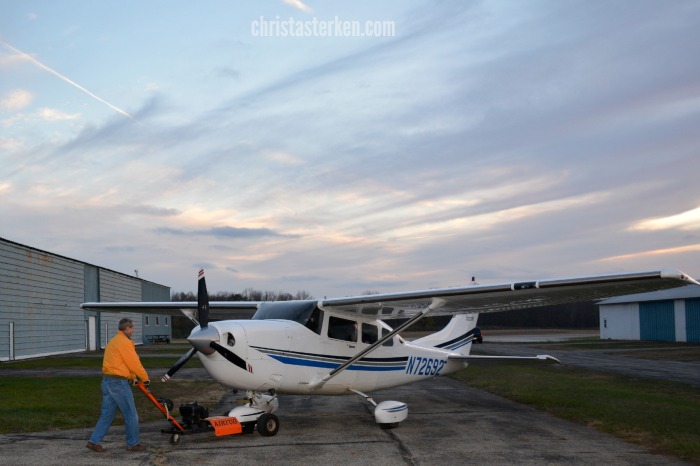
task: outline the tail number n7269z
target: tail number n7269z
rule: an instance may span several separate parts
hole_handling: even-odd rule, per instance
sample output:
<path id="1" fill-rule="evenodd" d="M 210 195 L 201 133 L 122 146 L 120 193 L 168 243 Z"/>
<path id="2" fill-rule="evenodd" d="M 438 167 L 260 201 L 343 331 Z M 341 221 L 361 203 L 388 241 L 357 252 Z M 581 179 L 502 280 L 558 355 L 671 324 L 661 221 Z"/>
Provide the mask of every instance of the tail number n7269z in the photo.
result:
<path id="1" fill-rule="evenodd" d="M 406 367 L 406 374 L 416 375 L 435 376 L 440 375 L 441 370 L 445 367 L 445 360 L 431 358 L 417 357 L 409 357 Z"/>

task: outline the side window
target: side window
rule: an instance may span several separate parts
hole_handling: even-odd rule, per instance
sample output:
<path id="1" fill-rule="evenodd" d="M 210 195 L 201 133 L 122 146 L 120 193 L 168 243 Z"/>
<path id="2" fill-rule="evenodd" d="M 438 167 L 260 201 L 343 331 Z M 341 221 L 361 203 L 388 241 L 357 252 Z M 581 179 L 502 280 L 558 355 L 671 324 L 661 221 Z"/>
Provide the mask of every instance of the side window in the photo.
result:
<path id="1" fill-rule="evenodd" d="M 145 316 L 145 326 L 149 326 L 149 316 Z"/>
<path id="2" fill-rule="evenodd" d="M 394 342 L 394 338 L 390 338 L 389 340 L 385 341 L 382 345 L 382 346 L 386 346 L 388 347 L 393 346 Z M 385 328 L 382 328 L 382 337 L 383 337 L 389 333 L 391 331 Z"/>
<path id="3" fill-rule="evenodd" d="M 357 322 L 351 320 L 330 316 L 329 318 L 328 333 L 328 337 L 334 339 L 352 342 L 357 342 Z"/>
<path id="4" fill-rule="evenodd" d="M 378 341 L 378 330 L 377 326 L 373 324 L 363 323 L 362 326 L 362 343 L 372 344 Z"/>

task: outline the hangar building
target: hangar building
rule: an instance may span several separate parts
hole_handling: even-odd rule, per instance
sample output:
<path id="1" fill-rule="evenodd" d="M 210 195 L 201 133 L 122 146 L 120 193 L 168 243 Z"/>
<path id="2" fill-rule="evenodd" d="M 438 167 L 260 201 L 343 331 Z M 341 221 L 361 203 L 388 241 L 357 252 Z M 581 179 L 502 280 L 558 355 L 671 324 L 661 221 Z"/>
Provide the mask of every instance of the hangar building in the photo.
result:
<path id="1" fill-rule="evenodd" d="M 133 339 L 136 344 L 146 343 L 157 337 L 164 340 L 172 337 L 170 316 L 124 313 L 85 311 L 79 307 L 82 302 L 111 301 L 170 301 L 170 288 L 165 286 L 73 259 L 54 254 L 0 238 L 0 361 L 4 361 L 92 350 L 105 347 L 106 343 L 117 331 L 119 320 L 124 317 L 130 317 L 135 323 Z"/>
<path id="2" fill-rule="evenodd" d="M 600 321 L 600 335 L 602 339 L 645 340 L 687 342 L 700 342 L 700 285 L 688 285 L 683 287 L 660 291 L 623 296 L 604 300 L 599 303 Z"/>

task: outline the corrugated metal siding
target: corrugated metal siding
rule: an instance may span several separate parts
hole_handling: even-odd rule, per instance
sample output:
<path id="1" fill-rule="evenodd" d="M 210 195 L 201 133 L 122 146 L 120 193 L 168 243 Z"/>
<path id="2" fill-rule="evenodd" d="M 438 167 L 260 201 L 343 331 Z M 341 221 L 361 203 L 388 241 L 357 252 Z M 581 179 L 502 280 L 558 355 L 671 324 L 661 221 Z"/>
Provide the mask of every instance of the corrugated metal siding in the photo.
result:
<path id="1" fill-rule="evenodd" d="M 700 343 L 700 299 L 690 299 L 685 301 L 686 331 L 686 341 L 689 342 Z"/>
<path id="2" fill-rule="evenodd" d="M 0 240 L 0 343 L 0 359 L 5 360 L 10 357 L 10 341 L 9 334 L 10 322 L 14 322 L 14 357 L 18 358 L 85 350 L 85 333 L 84 314 L 80 307 L 84 297 L 84 264 L 79 262 L 41 252 L 36 250 Z"/>
<path id="3" fill-rule="evenodd" d="M 153 335 L 164 336 L 171 339 L 172 335 L 171 316 L 155 315 L 150 314 L 143 316 L 143 344 L 151 342 L 147 337 Z M 143 281 L 141 284 L 142 288 L 142 301 L 170 301 L 170 288 L 165 286 Z"/>
<path id="4" fill-rule="evenodd" d="M 160 285 L 154 283 L 142 281 L 141 284 L 141 301 L 156 301 L 160 302 L 165 301 L 170 301 L 170 288 L 166 286 Z"/>
<path id="5" fill-rule="evenodd" d="M 141 301 L 141 281 L 135 277 L 131 277 L 107 270 L 99 268 L 100 302 Z M 133 320 L 135 324 L 132 339 L 136 344 L 142 341 L 142 320 L 140 314 L 136 313 L 122 313 L 100 312 L 100 340 L 101 348 L 105 347 L 107 342 L 115 335 L 118 330 L 118 323 L 122 318 L 127 317 Z"/>
<path id="6" fill-rule="evenodd" d="M 673 301 L 659 301 L 655 302 L 643 302 L 639 304 L 640 328 L 640 338 L 643 340 L 666 341 L 675 341 L 675 314 Z"/>
<path id="7" fill-rule="evenodd" d="M 86 264 L 84 272 L 85 273 L 84 294 L 84 302 L 97 302 L 100 300 L 99 285 L 99 274 L 98 267 Z"/>

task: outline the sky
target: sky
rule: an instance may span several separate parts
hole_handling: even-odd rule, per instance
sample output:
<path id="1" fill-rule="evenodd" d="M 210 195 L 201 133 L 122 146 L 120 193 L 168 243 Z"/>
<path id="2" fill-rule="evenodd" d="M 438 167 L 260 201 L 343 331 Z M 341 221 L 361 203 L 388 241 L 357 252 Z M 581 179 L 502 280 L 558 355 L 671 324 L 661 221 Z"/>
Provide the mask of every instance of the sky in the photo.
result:
<path id="1" fill-rule="evenodd" d="M 672 268 L 700 278 L 700 59 L 700 2 L 679 0 L 396 1 L 271 0 L 261 1 L 0 1 L 0 237 L 127 274 L 169 286 L 175 291 L 196 291 L 197 269 L 205 267 L 210 292 L 251 289 L 308 293 L 317 298 L 465 285 L 473 275 L 482 284 Z"/>

